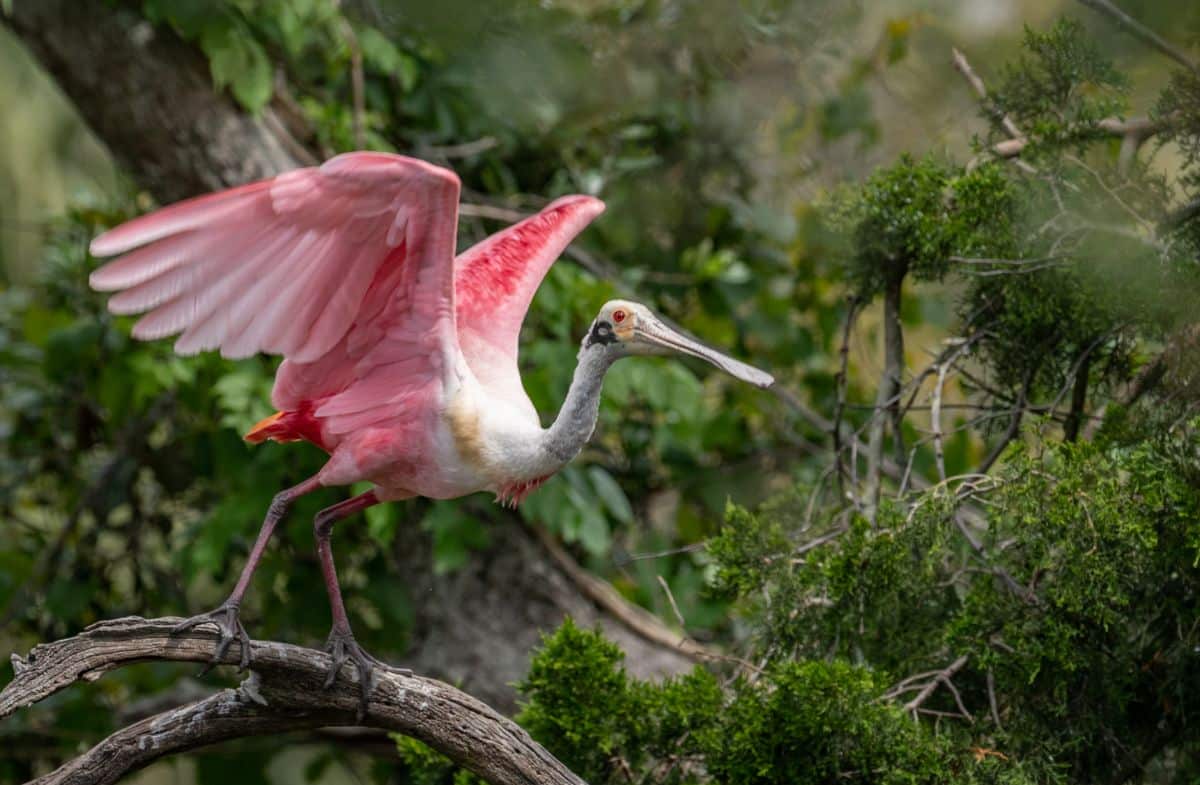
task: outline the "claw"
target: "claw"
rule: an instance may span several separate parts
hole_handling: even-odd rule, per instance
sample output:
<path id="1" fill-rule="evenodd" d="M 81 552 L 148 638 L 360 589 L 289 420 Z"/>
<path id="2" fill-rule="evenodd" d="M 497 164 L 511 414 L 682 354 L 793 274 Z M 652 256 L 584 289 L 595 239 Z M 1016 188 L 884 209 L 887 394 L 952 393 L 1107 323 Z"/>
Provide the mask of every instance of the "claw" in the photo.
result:
<path id="1" fill-rule="evenodd" d="M 341 632 L 335 628 L 331 632 L 326 644 L 325 651 L 332 655 L 332 663 L 328 671 L 323 685 L 325 689 L 331 688 L 339 672 L 348 659 L 352 661 L 358 673 L 361 688 L 360 701 L 356 714 L 357 721 L 362 722 L 369 706 L 369 699 L 377 683 L 377 667 L 389 668 L 388 666 L 367 653 L 357 642 L 350 631 Z"/>
<path id="2" fill-rule="evenodd" d="M 179 623 L 172 628 L 171 634 L 178 634 L 206 623 L 212 624 L 217 627 L 220 636 L 209 663 L 200 671 L 200 675 L 206 674 L 216 665 L 223 661 L 233 642 L 237 640 L 240 646 L 239 671 L 243 672 L 247 670 L 250 664 L 250 638 L 240 620 L 238 603 L 226 602 L 214 610 L 194 616 Z"/>

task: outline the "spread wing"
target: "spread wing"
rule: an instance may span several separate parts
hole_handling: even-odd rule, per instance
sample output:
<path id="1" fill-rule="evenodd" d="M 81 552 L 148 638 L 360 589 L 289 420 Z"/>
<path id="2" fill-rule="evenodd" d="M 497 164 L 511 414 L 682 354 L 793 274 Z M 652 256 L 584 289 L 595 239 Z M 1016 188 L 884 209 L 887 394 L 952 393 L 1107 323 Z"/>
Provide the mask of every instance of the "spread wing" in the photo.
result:
<path id="1" fill-rule="evenodd" d="M 460 348 L 472 371 L 483 385 L 516 400 L 527 402 L 522 389 L 517 366 L 520 327 L 536 290 L 550 267 L 575 236 L 606 208 L 603 202 L 590 196 L 576 195 L 557 199 L 538 213 L 491 236 L 461 254 L 455 261 L 455 282 L 457 302 L 457 324 Z"/>
<path id="2" fill-rule="evenodd" d="M 382 153 L 352 153 L 334 157 L 319 167 L 299 169 L 269 179 L 173 205 L 124 224 L 96 238 L 90 248 L 96 256 L 125 255 L 91 273 L 90 284 L 100 291 L 119 291 L 108 305 L 117 314 L 146 313 L 133 328 L 134 337 L 148 340 L 181 333 L 174 348 L 183 355 L 216 348 L 226 357 L 245 357 L 261 351 L 285 356 L 287 363 L 311 364 L 331 354 L 354 324 L 366 329 L 372 317 L 394 316 L 397 305 L 406 309 L 402 320 L 417 340 L 404 341 L 403 348 L 415 356 L 388 359 L 414 360 L 454 346 L 454 266 L 459 180 L 452 172 L 414 159 Z M 332 358 L 339 367 L 347 359 L 340 354 Z"/>

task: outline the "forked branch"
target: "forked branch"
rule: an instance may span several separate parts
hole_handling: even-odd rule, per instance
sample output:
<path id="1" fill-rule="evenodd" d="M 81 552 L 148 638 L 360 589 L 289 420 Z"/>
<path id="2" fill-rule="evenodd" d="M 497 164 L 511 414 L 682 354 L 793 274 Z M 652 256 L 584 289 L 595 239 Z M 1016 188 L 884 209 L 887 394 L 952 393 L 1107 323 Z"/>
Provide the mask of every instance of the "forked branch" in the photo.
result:
<path id="1" fill-rule="evenodd" d="M 326 653 L 282 643 L 253 641 L 253 673 L 240 686 L 142 720 L 120 730 L 55 771 L 34 781 L 40 785 L 67 783 L 110 784 L 160 758 L 229 739 L 327 727 L 363 725 L 403 733 L 423 742 L 495 785 L 584 785 L 579 779 L 516 724 L 465 693 L 436 680 L 381 669 L 364 719 L 356 720 L 360 692 L 355 670 L 346 665 L 330 690 L 321 688 L 331 659 Z M 178 620 L 129 617 L 94 624 L 79 635 L 35 647 L 25 659 L 13 654 L 14 678 L 0 693 L 0 720 L 81 680 L 94 680 L 112 669 L 147 660 L 207 663 L 216 642 L 216 633 L 203 628 L 172 636 L 171 629 Z M 224 657 L 224 664 L 236 664 L 240 655 L 236 646 Z"/>

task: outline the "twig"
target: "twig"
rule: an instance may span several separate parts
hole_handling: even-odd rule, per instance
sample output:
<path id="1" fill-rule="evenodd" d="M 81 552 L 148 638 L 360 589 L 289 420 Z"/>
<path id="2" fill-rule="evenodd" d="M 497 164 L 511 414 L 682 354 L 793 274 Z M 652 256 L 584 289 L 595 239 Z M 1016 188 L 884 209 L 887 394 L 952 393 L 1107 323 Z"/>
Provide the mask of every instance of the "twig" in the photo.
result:
<path id="1" fill-rule="evenodd" d="M 668 584 L 661 574 L 656 576 L 664 592 L 681 630 L 686 631 L 686 624 L 683 616 L 679 608 Z"/>
<path id="2" fill-rule="evenodd" d="M 618 556 L 614 554 L 613 561 L 615 566 L 622 567 L 633 562 L 647 560 L 654 560 L 662 558 L 705 550 L 708 544 L 706 540 L 674 548 L 655 552 L 637 553 L 632 554 L 625 552 Z"/>
<path id="3" fill-rule="evenodd" d="M 798 557 L 837 538 L 849 529 L 849 525 L 843 524 L 830 531 L 799 546 L 792 553 L 792 563 L 797 564 L 803 562 Z"/>
<path id="4" fill-rule="evenodd" d="M 531 530 L 542 544 L 553 560 L 576 585 L 583 594 L 639 635 L 655 643 L 672 648 L 696 661 L 707 659 L 723 659 L 725 655 L 710 649 L 687 637 L 671 631 L 656 617 L 644 609 L 628 602 L 607 582 L 584 570 L 559 544 L 551 535 L 540 527 L 530 526 Z"/>
<path id="5" fill-rule="evenodd" d="M 451 145 L 419 145 L 418 150 L 421 157 L 433 157 L 446 159 L 465 158 L 480 154 L 499 146 L 499 140 L 492 136 L 485 136 L 478 139 L 468 142 Z"/>
<path id="6" fill-rule="evenodd" d="M 331 658 L 325 653 L 281 643 L 252 641 L 253 673 L 241 686 L 147 718 L 122 729 L 53 772 L 33 781 L 41 785 L 106 785 L 162 757 L 225 740 L 332 726 L 365 725 L 399 732 L 421 740 L 461 766 L 498 785 L 582 785 L 582 781 L 533 740 L 519 726 L 472 697 L 443 682 L 385 669 L 380 673 L 362 722 L 356 719 L 360 688 L 355 670 L 346 664 L 331 689 L 321 689 Z M 0 694 L 0 719 L 83 680 L 94 680 L 112 669 L 148 660 L 206 663 L 213 651 L 218 634 L 203 628 L 176 635 L 170 632 L 178 619 L 146 619 L 130 617 L 97 623 L 76 636 L 35 647 L 25 660 L 13 654 L 14 678 Z M 233 649 L 224 655 L 223 664 L 236 664 L 241 653 Z"/>
<path id="7" fill-rule="evenodd" d="M 841 448 L 841 431 L 846 402 L 848 375 L 848 360 L 850 336 L 861 305 L 861 298 L 852 295 L 848 300 L 848 308 L 843 328 L 842 340 L 839 352 L 839 369 L 835 379 L 837 392 L 834 419 L 830 429 L 833 441 L 839 497 L 845 498 L 845 481 L 847 473 L 843 458 L 843 452 Z"/>
<path id="8" fill-rule="evenodd" d="M 995 689 L 995 681 L 993 671 L 988 669 L 986 675 L 986 683 L 988 692 L 990 712 L 998 730 L 1003 731 L 1003 727 L 1000 719 L 996 694 Z"/>
<path id="9" fill-rule="evenodd" d="M 954 66 L 963 76 L 974 90 L 986 109 L 994 116 L 1013 140 L 1025 140 L 1025 135 L 1008 115 L 1000 112 L 988 102 L 988 95 L 986 87 L 983 81 L 974 70 L 962 52 L 956 48 L 952 48 L 952 55 Z"/>
<path id="10" fill-rule="evenodd" d="M 1011 412 L 1009 425 L 1001 439 L 984 459 L 976 470 L 977 474 L 985 474 L 998 459 L 1010 442 L 1017 436 L 1028 401 L 1028 396 L 1037 368 L 1035 364 L 1027 373 L 1018 398 Z"/>
<path id="11" fill-rule="evenodd" d="M 966 709 L 957 690 L 951 682 L 951 678 L 968 663 L 968 655 L 962 655 L 944 669 L 924 674 L 933 676 L 928 683 L 922 686 L 917 695 L 905 704 L 903 708 L 912 715 L 915 720 L 917 712 L 936 690 L 939 685 L 945 685 L 954 697 L 962 716 L 969 721 L 973 720 L 972 716 Z M 895 698 L 896 689 L 887 695 Z"/>
<path id="12" fill-rule="evenodd" d="M 1194 61 L 1184 52 L 1164 39 L 1156 33 L 1138 22 L 1108 0 L 1079 0 L 1082 4 L 1107 16 L 1134 36 L 1192 71 L 1200 73 L 1200 64 Z"/>
<path id="13" fill-rule="evenodd" d="M 351 60 L 350 67 L 352 95 L 352 126 L 355 144 L 358 149 L 366 148 L 365 123 L 365 95 L 363 61 L 362 51 L 356 34 L 350 22 L 344 17 L 339 17 L 339 28 L 349 50 Z M 335 7 L 340 5 L 340 0 L 335 0 Z"/>

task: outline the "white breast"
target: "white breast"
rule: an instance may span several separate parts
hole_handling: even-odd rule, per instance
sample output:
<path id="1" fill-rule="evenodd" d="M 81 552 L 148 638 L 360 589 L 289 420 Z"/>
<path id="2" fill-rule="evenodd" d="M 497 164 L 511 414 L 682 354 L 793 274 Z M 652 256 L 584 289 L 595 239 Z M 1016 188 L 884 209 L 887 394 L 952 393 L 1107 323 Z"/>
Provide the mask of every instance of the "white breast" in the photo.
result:
<path id="1" fill-rule="evenodd" d="M 529 400 L 515 402 L 501 396 L 491 395 L 469 376 L 460 387 L 445 412 L 444 444 L 438 447 L 457 463 L 464 482 L 477 484 L 472 490 L 497 490 L 513 483 L 543 477 L 557 468 L 541 446 L 545 433 Z"/>

